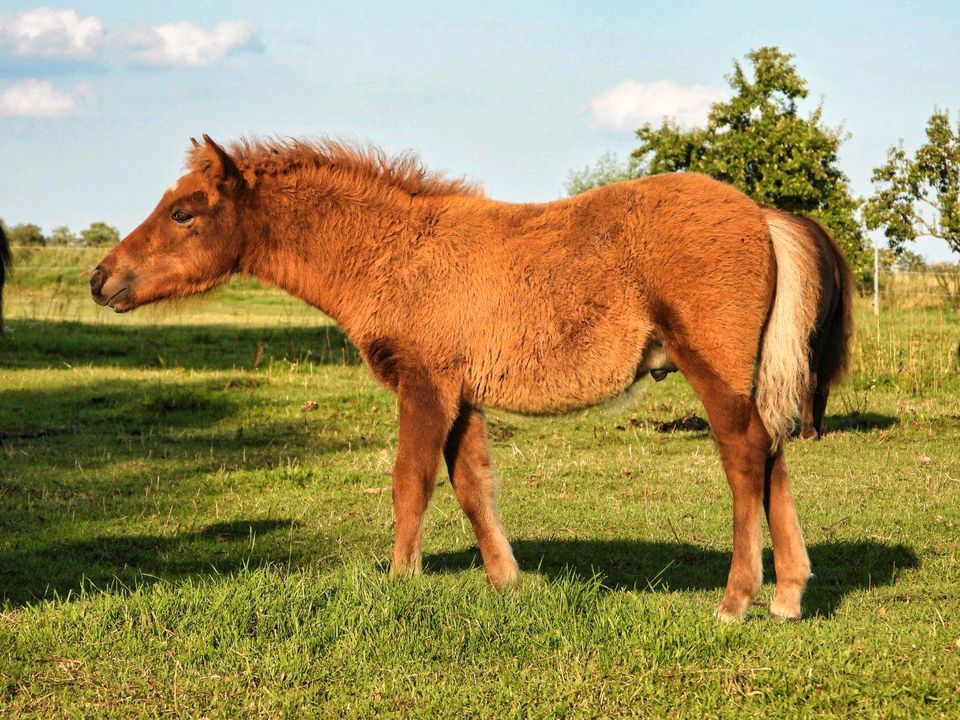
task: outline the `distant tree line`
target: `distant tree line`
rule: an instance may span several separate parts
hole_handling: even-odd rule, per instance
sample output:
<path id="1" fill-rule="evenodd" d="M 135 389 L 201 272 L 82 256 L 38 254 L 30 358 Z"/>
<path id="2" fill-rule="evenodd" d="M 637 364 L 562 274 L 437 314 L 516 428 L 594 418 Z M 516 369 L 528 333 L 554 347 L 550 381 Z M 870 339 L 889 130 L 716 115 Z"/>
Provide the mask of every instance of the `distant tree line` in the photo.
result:
<path id="1" fill-rule="evenodd" d="M 11 245 L 36 246 L 102 247 L 112 246 L 119 242 L 120 236 L 117 228 L 102 222 L 93 222 L 87 228 L 75 233 L 66 226 L 59 226 L 52 229 L 49 235 L 44 235 L 40 226 L 32 223 L 22 223 L 8 227 L 0 218 L 0 224 L 3 228 Z"/>
<path id="2" fill-rule="evenodd" d="M 611 153 L 604 154 L 594 166 L 570 172 L 565 189 L 572 195 L 612 182 L 665 172 L 690 171 L 703 173 L 734 185 L 759 202 L 813 217 L 829 228 L 862 278 L 871 271 L 873 261 L 866 230 L 881 230 L 889 243 L 888 265 L 916 269 L 923 258 L 907 249 L 907 243 L 923 235 L 944 239 L 954 252 L 960 252 L 960 129 L 951 127 L 948 114 L 936 108 L 927 125 L 927 141 L 911 158 L 901 144 L 889 149 L 887 162 L 873 171 L 874 194 L 866 199 L 853 196 L 847 176 L 838 168 L 838 150 L 848 135 L 840 128 L 827 127 L 822 120 L 822 104 L 805 116 L 798 111 L 798 101 L 809 96 L 806 81 L 799 76 L 790 56 L 773 47 L 763 47 L 746 54 L 750 72 L 738 61 L 727 79 L 732 91 L 731 99 L 713 104 L 705 127 L 683 128 L 667 118 L 658 127 L 648 123 L 636 130 L 639 145 L 624 162 Z"/>

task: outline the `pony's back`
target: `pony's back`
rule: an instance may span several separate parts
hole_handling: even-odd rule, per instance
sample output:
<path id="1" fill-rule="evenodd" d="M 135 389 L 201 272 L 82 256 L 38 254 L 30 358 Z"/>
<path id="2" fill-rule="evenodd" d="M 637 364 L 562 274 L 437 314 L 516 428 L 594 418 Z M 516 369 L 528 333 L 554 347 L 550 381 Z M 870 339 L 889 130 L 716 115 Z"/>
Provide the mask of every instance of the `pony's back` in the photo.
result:
<path id="1" fill-rule="evenodd" d="M 0 225 L 0 334 L 4 332 L 3 315 L 3 288 L 7 278 L 8 271 L 12 264 L 12 258 L 8 239 L 3 229 L 2 225 Z"/>

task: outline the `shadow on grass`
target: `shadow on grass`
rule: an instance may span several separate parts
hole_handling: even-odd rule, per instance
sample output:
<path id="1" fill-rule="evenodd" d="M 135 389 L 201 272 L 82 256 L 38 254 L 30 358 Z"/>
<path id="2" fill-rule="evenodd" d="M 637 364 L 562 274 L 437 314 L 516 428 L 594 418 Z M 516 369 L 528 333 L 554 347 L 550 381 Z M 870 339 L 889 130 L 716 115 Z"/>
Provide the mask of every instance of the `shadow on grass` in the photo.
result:
<path id="1" fill-rule="evenodd" d="M 65 435 L 87 435 L 102 443 L 104 433 L 114 438 L 139 436 L 158 429 L 174 427 L 184 429 L 208 427 L 236 413 L 243 395 L 222 387 L 211 387 L 205 383 L 190 382 L 168 383 L 109 379 L 77 384 L 59 384 L 54 387 L 8 390 L 4 392 L 0 415 L 0 443 Z"/>
<path id="2" fill-rule="evenodd" d="M 631 540 L 559 540 L 549 541 L 519 540 L 511 543 L 521 571 L 536 572 L 552 578 L 570 574 L 585 579 L 599 574 L 609 590 L 638 592 L 719 590 L 725 586 L 731 553 L 707 549 L 684 543 Z M 919 561 L 913 550 L 907 546 L 873 541 L 837 541 L 812 545 L 808 549 L 815 576 L 811 581 L 804 599 L 804 615 L 832 617 L 846 594 L 860 589 L 892 584 L 901 569 L 918 567 Z M 428 572 L 455 572 L 483 564 L 476 548 L 462 551 L 429 555 L 424 558 L 424 565 Z M 765 555 L 765 575 L 769 580 L 774 577 L 771 555 L 768 551 Z"/>
<path id="3" fill-rule="evenodd" d="M 277 533 L 290 532 L 293 522 L 288 519 L 240 520 L 213 524 L 196 531 L 167 535 L 111 535 L 82 540 L 60 540 L 22 550 L 0 552 L 0 597 L 8 606 L 18 606 L 43 599 L 63 598 L 79 592 L 81 588 L 101 590 L 150 584 L 161 579 L 173 581 L 214 574 L 230 574 L 244 567 L 298 560 L 290 541 L 275 537 Z"/>
<path id="4" fill-rule="evenodd" d="M 851 412 L 843 415 L 827 415 L 825 419 L 826 430 L 828 434 L 834 432 L 879 430 L 891 428 L 899 424 L 898 418 L 873 412 Z"/>
<path id="5" fill-rule="evenodd" d="M 26 550 L 16 549 L 0 552 L 0 597 L 7 606 L 20 606 L 43 599 L 64 598 L 84 588 L 103 590 L 220 574 L 228 575 L 250 565 L 318 563 L 336 553 L 336 548 L 312 537 L 307 553 L 294 549 L 304 532 L 287 519 L 241 520 L 213 524 L 196 531 L 166 535 L 109 535 L 83 540 L 55 540 Z M 719 590 L 725 586 L 730 554 L 682 543 L 629 540 L 569 540 L 543 541 L 519 540 L 512 544 L 521 570 L 554 578 L 571 576 L 584 580 L 600 575 L 608 591 L 646 592 Z M 899 571 L 920 566 L 912 548 L 873 541 L 839 541 L 815 544 L 808 548 L 815 573 L 804 599 L 804 615 L 832 618 L 846 595 L 857 590 L 895 584 Z M 427 555 L 423 561 L 427 572 L 458 572 L 483 565 L 477 549 Z M 773 579 L 772 557 L 764 554 L 766 577 Z"/>
<path id="6" fill-rule="evenodd" d="M 134 368 L 175 367 L 202 369 L 256 368 L 279 362 L 355 365 L 360 363 L 359 353 L 340 328 L 334 325 L 310 327 L 285 326 L 191 325 L 112 325 L 62 321 L 15 320 L 8 322 L 12 332 L 0 337 L 0 367 L 27 368 L 57 368 L 83 366 Z"/>
<path id="7" fill-rule="evenodd" d="M 241 377 L 171 383 L 113 379 L 94 382 L 5 391 L 0 406 L 0 450 L 18 454 L 19 463 L 28 457 L 32 467 L 78 462 L 90 469 L 160 453 L 165 457 L 193 460 L 216 445 L 219 452 L 235 455 L 283 446 L 309 447 L 313 455 L 375 445 L 377 440 L 360 435 L 345 437 L 307 426 L 306 418 L 269 421 L 261 416 L 244 425 L 238 423 L 259 405 L 252 395 L 259 385 L 258 379 Z M 12 492 L 17 483 L 8 483 L 6 467 L 0 464 L 0 491 Z M 220 427 L 223 420 L 235 421 Z"/>
<path id="8" fill-rule="evenodd" d="M 852 412 L 842 415 L 828 415 L 825 421 L 827 433 L 858 432 L 887 429 L 899 424 L 898 418 L 873 412 Z M 655 418 L 641 419 L 631 419 L 630 424 L 636 427 L 648 427 L 659 433 L 670 434 L 681 432 L 707 437 L 710 432 L 708 421 L 696 415 L 687 415 L 668 421 Z M 791 435 L 795 439 L 799 439 L 799 424 Z"/>
<path id="9" fill-rule="evenodd" d="M 152 576 L 168 579 L 232 572 L 246 564 L 293 561 L 293 538 L 277 531 L 290 521 L 239 521 L 179 534 L 117 534 L 137 527 L 137 517 L 157 514 L 160 501 L 169 506 L 174 528 L 184 521 L 183 515 L 204 489 L 203 479 L 224 471 L 256 469 L 256 482 L 281 487 L 315 482 L 317 470 L 288 462 L 302 453 L 312 457 L 382 444 L 382 439 L 311 423 L 307 415 L 278 419 L 252 412 L 260 407 L 244 377 L 171 383 L 112 380 L 3 391 L 0 401 L 0 601 L 17 604 L 76 592 L 87 583 L 103 589 L 118 581 L 127 586 L 151 581 Z M 89 529 L 112 517 L 124 525 L 112 534 L 94 535 Z M 317 560 L 325 546 L 321 540 L 302 553 L 303 562 Z M 297 532 L 295 544 L 298 548 L 305 533 Z"/>

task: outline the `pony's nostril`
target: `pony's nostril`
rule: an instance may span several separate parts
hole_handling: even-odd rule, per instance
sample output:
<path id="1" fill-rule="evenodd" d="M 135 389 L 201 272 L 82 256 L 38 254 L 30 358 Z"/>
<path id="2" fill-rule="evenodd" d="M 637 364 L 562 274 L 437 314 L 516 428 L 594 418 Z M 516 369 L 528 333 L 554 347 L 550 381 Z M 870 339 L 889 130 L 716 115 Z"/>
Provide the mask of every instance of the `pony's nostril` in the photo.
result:
<path id="1" fill-rule="evenodd" d="M 90 279 L 91 293 L 95 296 L 99 295 L 104 283 L 106 279 L 106 274 L 102 268 L 98 266 L 90 275 Z"/>

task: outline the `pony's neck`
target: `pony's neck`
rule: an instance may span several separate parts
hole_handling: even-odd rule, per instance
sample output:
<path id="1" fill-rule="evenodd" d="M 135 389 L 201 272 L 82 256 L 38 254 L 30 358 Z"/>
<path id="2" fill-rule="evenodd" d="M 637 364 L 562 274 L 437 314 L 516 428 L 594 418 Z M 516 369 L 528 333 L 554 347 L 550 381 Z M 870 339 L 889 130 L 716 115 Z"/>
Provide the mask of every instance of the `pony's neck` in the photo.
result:
<path id="1" fill-rule="evenodd" d="M 377 333 L 377 316 L 371 302 L 378 286 L 384 281 L 376 269 L 384 267 L 383 258 L 393 250 L 385 235 L 406 235 L 413 230 L 416 204 L 409 196 L 368 199 L 344 196 L 324 191 L 307 189 L 294 192 L 265 187 L 256 189 L 250 212 L 257 220 L 249 235 L 241 265 L 242 272 L 279 287 L 329 315 L 356 341 L 360 337 Z"/>

